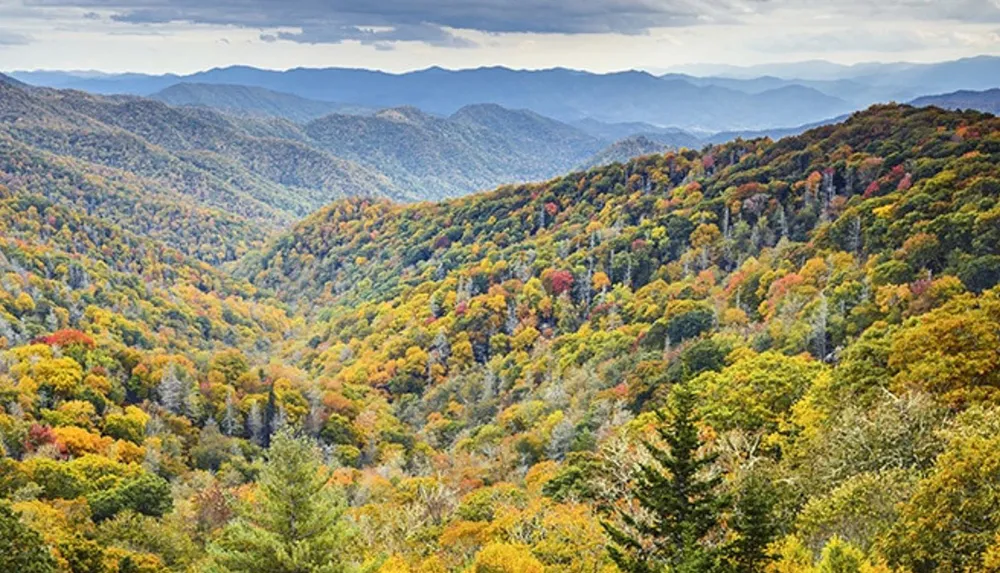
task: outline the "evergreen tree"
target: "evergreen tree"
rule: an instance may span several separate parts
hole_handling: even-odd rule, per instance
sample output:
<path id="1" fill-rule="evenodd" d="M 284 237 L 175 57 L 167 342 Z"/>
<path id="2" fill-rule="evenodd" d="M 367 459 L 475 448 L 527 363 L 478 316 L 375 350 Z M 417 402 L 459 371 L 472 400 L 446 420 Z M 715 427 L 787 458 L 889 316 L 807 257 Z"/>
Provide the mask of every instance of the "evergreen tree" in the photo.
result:
<path id="1" fill-rule="evenodd" d="M 276 420 L 278 415 L 275 388 L 272 381 L 269 387 L 268 399 L 265 411 L 264 420 L 264 426 L 261 446 L 265 448 L 270 448 L 271 438 L 276 428 Z"/>
<path id="2" fill-rule="evenodd" d="M 706 472 L 717 456 L 697 454 L 701 444 L 693 417 L 694 394 L 679 386 L 673 394 L 670 415 L 657 412 L 663 423 L 656 429 L 666 448 L 645 442 L 653 462 L 641 464 L 636 499 L 649 516 L 648 520 L 620 511 L 624 529 L 605 521 L 604 526 L 612 542 L 608 549 L 613 560 L 623 572 L 641 573 L 665 571 L 699 573 L 712 570 L 717 551 L 706 543 L 709 534 L 718 527 L 720 514 L 725 505 L 725 499 L 715 493 L 721 481 L 720 476 L 706 477 Z"/>
<path id="3" fill-rule="evenodd" d="M 274 434 L 265 465 L 260 474 L 258 501 L 252 509 L 228 526 L 209 549 L 217 570 L 230 572 L 309 573 L 335 573 L 348 570 L 343 557 L 343 548 L 348 532 L 341 519 L 346 507 L 341 492 L 328 484 L 329 472 L 321 465 L 320 454 L 314 443 L 307 438 L 297 437 L 287 426 Z"/>
<path id="4" fill-rule="evenodd" d="M 774 516 L 775 490 L 766 477 L 751 473 L 744 481 L 740 489 L 728 526 L 733 535 L 731 540 L 724 549 L 725 570 L 735 573 L 761 573 L 773 558 L 768 549 L 778 534 L 778 526 Z"/>

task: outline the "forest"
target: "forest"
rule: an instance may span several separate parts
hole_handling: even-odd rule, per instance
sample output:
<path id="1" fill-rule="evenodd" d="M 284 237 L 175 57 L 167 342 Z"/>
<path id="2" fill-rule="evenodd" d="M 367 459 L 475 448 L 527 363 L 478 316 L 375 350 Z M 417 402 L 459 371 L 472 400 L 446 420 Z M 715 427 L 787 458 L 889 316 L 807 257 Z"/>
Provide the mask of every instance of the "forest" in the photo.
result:
<path id="1" fill-rule="evenodd" d="M 375 197 L 342 198 L 266 238 L 256 220 L 172 190 L 158 178 L 127 175 L 131 162 L 103 171 L 33 149 L 0 132 L 3 159 L 24 172 L 0 184 L 0 570 L 36 573 L 235 572 L 510 573 L 928 573 L 1000 571 L 1000 118 L 981 113 L 884 104 L 793 138 L 744 140 L 662 153 L 441 202 L 401 203 Z M 202 248 L 198 235 L 220 239 Z"/>

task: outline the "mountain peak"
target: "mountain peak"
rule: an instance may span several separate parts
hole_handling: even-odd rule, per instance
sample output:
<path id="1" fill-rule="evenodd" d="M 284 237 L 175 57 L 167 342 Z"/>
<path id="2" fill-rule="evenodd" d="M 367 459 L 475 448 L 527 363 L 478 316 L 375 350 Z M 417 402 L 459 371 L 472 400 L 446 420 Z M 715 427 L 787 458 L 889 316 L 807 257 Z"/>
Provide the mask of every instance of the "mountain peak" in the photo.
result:
<path id="1" fill-rule="evenodd" d="M 400 107 L 390 108 L 381 110 L 375 113 L 375 117 L 385 120 L 403 123 L 422 123 L 432 119 L 432 116 L 413 106 L 402 106 Z"/>

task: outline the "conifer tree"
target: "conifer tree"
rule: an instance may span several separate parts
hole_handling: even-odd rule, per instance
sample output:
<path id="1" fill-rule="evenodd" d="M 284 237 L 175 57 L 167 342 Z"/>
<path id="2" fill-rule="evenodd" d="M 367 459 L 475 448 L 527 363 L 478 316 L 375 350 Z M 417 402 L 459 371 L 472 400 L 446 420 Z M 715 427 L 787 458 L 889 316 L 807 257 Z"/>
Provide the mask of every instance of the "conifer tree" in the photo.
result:
<path id="1" fill-rule="evenodd" d="M 342 554 L 349 530 L 341 521 L 346 506 L 341 492 L 328 483 L 329 471 L 322 466 L 320 453 L 313 442 L 307 438 L 297 436 L 286 426 L 275 433 L 258 482 L 259 491 L 257 503 L 226 528 L 210 549 L 216 571 L 232 572 L 307 573 L 337 573 L 350 570 Z"/>
<path id="2" fill-rule="evenodd" d="M 609 553 L 620 569 L 629 573 L 648 573 L 664 571 L 691 573 L 702 573 L 713 569 L 717 551 L 706 543 L 709 536 L 718 527 L 720 514 L 725 505 L 725 498 L 715 493 L 722 480 L 717 476 L 706 476 L 706 471 L 717 458 L 713 455 L 698 455 L 701 443 L 693 417 L 694 396 L 687 388 L 677 387 L 672 396 L 670 415 L 659 412 L 662 424 L 656 429 L 666 448 L 646 442 L 652 461 L 641 465 L 636 499 L 649 516 L 647 520 L 623 511 L 619 513 L 624 528 L 605 522 L 604 527 L 610 538 Z"/>
<path id="3" fill-rule="evenodd" d="M 728 527 L 733 535 L 731 540 L 724 549 L 724 570 L 734 573 L 758 573 L 764 571 L 767 564 L 773 560 L 773 555 L 767 550 L 778 534 L 778 527 L 774 516 L 775 496 L 774 487 L 763 476 L 752 473 L 744 480 L 733 508 L 732 516 L 728 521 Z"/>
<path id="4" fill-rule="evenodd" d="M 269 448 L 271 441 L 271 437 L 277 427 L 275 423 L 278 414 L 277 410 L 276 395 L 273 380 L 269 386 L 268 399 L 264 417 L 264 431 L 262 439 L 262 447 Z"/>

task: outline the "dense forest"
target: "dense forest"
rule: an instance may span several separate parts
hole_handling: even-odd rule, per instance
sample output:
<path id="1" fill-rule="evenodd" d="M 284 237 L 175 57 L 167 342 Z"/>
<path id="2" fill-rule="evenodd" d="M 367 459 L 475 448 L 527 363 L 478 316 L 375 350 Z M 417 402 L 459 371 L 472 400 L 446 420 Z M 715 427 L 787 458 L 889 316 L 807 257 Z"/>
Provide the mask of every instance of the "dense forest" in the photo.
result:
<path id="1" fill-rule="evenodd" d="M 368 196 L 337 200 L 272 238 L 234 213 L 231 220 L 151 177 L 136 201 L 199 214 L 187 225 L 165 215 L 137 226 L 110 203 L 89 204 L 88 184 L 110 202 L 128 170 L 92 174 L 34 147 L 13 163 L 38 162 L 28 175 L 0 183 L 0 569 L 25 572 L 312 571 L 430 572 L 618 572 L 927 573 L 1000 571 L 1000 120 L 987 114 L 891 105 L 781 141 L 758 139 L 647 156 L 552 179 L 436 203 L 402 204 Z M 237 251 L 184 249 L 185 233 L 217 234 L 243 238 Z"/>

